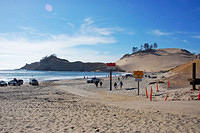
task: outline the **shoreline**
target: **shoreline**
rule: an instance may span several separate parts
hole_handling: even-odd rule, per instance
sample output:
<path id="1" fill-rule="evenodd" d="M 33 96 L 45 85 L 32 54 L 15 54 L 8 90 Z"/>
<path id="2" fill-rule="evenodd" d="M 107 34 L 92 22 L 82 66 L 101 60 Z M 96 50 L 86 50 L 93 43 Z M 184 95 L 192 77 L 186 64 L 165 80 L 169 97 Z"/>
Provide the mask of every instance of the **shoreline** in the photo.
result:
<path id="1" fill-rule="evenodd" d="M 11 71 L 0 71 L 0 80 L 6 81 L 7 82 L 13 79 L 14 78 L 21 79 L 25 81 L 23 82 L 29 82 L 29 79 L 34 78 L 41 82 L 46 81 L 63 80 L 80 79 L 86 77 L 84 78 L 101 77 L 106 77 L 110 74 L 109 73 L 103 72 L 81 72 L 75 71 L 77 72 L 69 71 L 32 71 L 16 70 L 18 71 L 13 70 Z M 120 75 L 123 73 L 121 72 L 117 72 L 113 74 L 116 75 Z"/>

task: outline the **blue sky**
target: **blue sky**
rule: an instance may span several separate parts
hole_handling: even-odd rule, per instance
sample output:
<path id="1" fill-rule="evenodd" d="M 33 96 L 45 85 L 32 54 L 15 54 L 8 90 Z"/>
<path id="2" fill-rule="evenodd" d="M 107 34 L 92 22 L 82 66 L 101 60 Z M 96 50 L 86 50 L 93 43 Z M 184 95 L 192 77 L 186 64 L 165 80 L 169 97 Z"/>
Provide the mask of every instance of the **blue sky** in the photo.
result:
<path id="1" fill-rule="evenodd" d="M 1 49 L 0 54 L 0 61 L 1 59 L 0 69 L 13 69 L 21 67 L 27 63 L 38 61 L 46 55 L 55 54 L 59 57 L 67 59 L 70 61 L 75 61 L 79 60 L 85 62 L 113 62 L 118 60 L 123 55 L 131 52 L 133 46 L 140 47 L 141 44 L 147 43 L 152 43 L 156 42 L 160 48 L 182 48 L 192 51 L 190 52 L 200 53 L 199 41 L 200 41 L 200 0 L 0 0 L 0 45 Z"/>

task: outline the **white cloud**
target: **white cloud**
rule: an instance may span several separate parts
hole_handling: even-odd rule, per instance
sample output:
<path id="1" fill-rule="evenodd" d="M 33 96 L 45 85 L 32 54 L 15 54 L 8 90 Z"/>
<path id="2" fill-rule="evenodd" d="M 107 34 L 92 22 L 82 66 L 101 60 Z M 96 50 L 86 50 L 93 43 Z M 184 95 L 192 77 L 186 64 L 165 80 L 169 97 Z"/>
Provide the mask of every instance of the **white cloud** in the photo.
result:
<path id="1" fill-rule="evenodd" d="M 90 25 L 94 23 L 93 19 L 89 17 L 84 19 L 85 24 Z"/>
<path id="2" fill-rule="evenodd" d="M 77 61 L 92 62 L 112 62 L 118 60 L 120 57 L 109 55 L 112 53 L 108 52 L 100 52 L 95 50 L 87 49 L 79 49 L 71 48 L 69 52 L 67 52 L 63 53 L 63 58 L 70 57 L 70 59 L 68 58 L 70 61 Z M 77 55 L 79 56 L 76 56 Z"/>
<path id="3" fill-rule="evenodd" d="M 52 12 L 53 10 L 53 9 L 52 5 L 48 4 L 45 5 L 45 10 L 49 12 Z"/>
<path id="4" fill-rule="evenodd" d="M 74 28 L 74 24 L 70 23 L 72 22 L 67 22 L 67 23 L 70 27 Z"/>
<path id="5" fill-rule="evenodd" d="M 117 31 L 121 31 L 119 32 L 123 31 L 123 29 L 118 27 L 109 27 L 105 28 L 104 26 L 104 28 L 100 27 L 96 27 L 94 24 L 94 22 L 91 18 L 88 18 L 84 19 L 85 24 L 84 22 L 81 26 L 81 32 L 84 34 L 94 34 L 92 35 L 96 34 L 100 35 L 107 36 L 111 35 Z"/>
<path id="6" fill-rule="evenodd" d="M 109 41 L 103 38 L 83 37 L 79 36 L 79 37 L 72 38 L 68 38 L 67 40 L 57 39 L 51 41 L 33 42 L 16 40 L 10 41 L 8 40 L 4 41 L 0 41 L 1 50 L 0 57 L 1 62 L 0 67 L 0 69 L 12 69 L 21 67 L 27 63 L 38 61 L 43 57 L 54 53 L 58 55 L 58 57 L 62 57 L 71 61 L 81 60 L 82 61 L 86 62 L 93 61 L 95 62 L 112 61 L 117 58 L 112 57 L 105 54 L 99 53 L 99 51 L 93 50 L 86 50 L 82 48 L 78 48 L 78 47 L 74 48 L 73 46 L 77 46 L 83 43 L 84 44 L 85 43 L 89 45 L 93 45 L 96 43 L 112 43 L 112 40 Z"/>
<path id="7" fill-rule="evenodd" d="M 36 29 L 35 29 L 31 27 L 28 27 L 22 26 L 18 28 L 24 31 L 31 32 L 31 33 L 36 32 Z"/>
<path id="8" fill-rule="evenodd" d="M 154 29 L 156 30 L 152 30 L 151 32 L 148 33 L 155 35 L 160 36 L 166 36 L 172 34 L 172 33 L 167 32 L 163 32 L 158 29 Z"/>
<path id="9" fill-rule="evenodd" d="M 136 33 L 132 31 L 128 32 L 127 31 L 127 35 L 135 35 Z"/>
<path id="10" fill-rule="evenodd" d="M 192 36 L 193 38 L 200 39 L 200 35 L 195 35 L 197 36 Z"/>
<path id="11" fill-rule="evenodd" d="M 83 49 L 83 47 L 79 48 L 79 46 L 83 45 L 87 45 L 89 46 L 94 45 L 107 44 L 111 44 L 116 42 L 115 38 L 112 35 L 115 31 L 110 28 L 101 28 L 91 25 L 95 22 L 91 19 L 86 19 L 80 28 L 78 33 L 72 35 L 66 34 L 57 34 L 41 33 L 37 30 L 33 28 L 29 27 L 20 27 L 22 30 L 22 32 L 15 33 L 0 33 L 0 48 L 1 46 L 0 61 L 1 59 L 0 69 L 10 69 L 22 67 L 26 63 L 30 63 L 35 61 L 39 61 L 43 57 L 54 53 L 58 55 L 58 57 L 62 57 L 68 59 L 72 61 L 79 60 L 86 62 L 92 61 L 99 62 L 114 61 L 118 59 L 117 58 L 109 55 L 100 51 L 96 50 L 87 49 Z M 87 29 L 84 33 L 82 31 L 84 28 Z"/>
<path id="12" fill-rule="evenodd" d="M 189 42 L 187 40 L 183 40 L 184 44 L 185 43 Z"/>

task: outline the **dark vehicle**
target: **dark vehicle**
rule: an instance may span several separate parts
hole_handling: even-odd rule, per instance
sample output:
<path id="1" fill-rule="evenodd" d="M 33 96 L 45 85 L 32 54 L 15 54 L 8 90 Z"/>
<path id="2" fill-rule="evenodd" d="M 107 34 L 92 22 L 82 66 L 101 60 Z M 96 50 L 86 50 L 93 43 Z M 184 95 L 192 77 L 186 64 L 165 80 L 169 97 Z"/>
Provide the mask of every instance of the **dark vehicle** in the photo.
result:
<path id="1" fill-rule="evenodd" d="M 122 76 L 123 80 L 125 77 L 126 79 L 130 77 L 134 77 L 133 74 L 129 73 L 125 73 L 127 74 L 123 74 Z"/>
<path id="2" fill-rule="evenodd" d="M 8 82 L 8 85 L 12 86 L 10 85 L 14 86 L 18 86 L 23 85 L 23 80 L 19 79 L 18 81 L 15 77 L 14 79 Z"/>
<path id="3" fill-rule="evenodd" d="M 131 77 L 135 77 L 131 74 L 126 74 L 126 76 L 125 74 L 126 78 Z"/>
<path id="4" fill-rule="evenodd" d="M 21 85 L 23 85 L 24 81 L 23 83 L 23 80 L 20 79 L 16 81 Z"/>
<path id="5" fill-rule="evenodd" d="M 29 84 L 34 86 L 38 86 L 39 84 L 37 80 L 35 79 L 30 79 Z"/>
<path id="6" fill-rule="evenodd" d="M 20 84 L 16 81 L 18 80 L 12 80 L 8 82 L 8 85 L 11 86 L 20 86 Z"/>
<path id="7" fill-rule="evenodd" d="M 7 83 L 4 81 L 0 81 L 0 86 L 7 86 Z"/>
<path id="8" fill-rule="evenodd" d="M 102 80 L 100 79 L 95 77 L 90 79 L 89 80 L 88 78 L 87 83 L 93 83 L 98 82 L 98 83 Z"/>

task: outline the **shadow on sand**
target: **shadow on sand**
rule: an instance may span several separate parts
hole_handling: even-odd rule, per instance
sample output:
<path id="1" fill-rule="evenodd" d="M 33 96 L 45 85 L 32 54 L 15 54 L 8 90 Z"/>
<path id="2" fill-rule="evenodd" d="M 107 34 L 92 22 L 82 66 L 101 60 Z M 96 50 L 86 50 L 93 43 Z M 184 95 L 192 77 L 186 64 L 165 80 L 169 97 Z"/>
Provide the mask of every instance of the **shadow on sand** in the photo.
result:
<path id="1" fill-rule="evenodd" d="M 125 90 L 134 90 L 138 88 L 136 88 L 125 88 Z"/>

